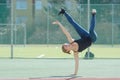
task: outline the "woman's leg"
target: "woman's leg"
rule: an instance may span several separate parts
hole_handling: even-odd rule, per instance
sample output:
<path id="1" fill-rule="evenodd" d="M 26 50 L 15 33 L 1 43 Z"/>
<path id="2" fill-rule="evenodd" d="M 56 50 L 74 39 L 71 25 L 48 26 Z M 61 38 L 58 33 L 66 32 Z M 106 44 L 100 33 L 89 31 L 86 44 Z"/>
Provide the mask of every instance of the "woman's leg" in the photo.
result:
<path id="1" fill-rule="evenodd" d="M 95 31 L 94 32 L 95 24 L 95 14 L 96 13 L 92 14 L 92 17 L 90 25 L 89 33 L 93 43 L 94 42 L 95 42 L 97 38 L 97 35 Z"/>
<path id="2" fill-rule="evenodd" d="M 75 22 L 69 14 L 65 12 L 64 14 L 67 19 L 70 23 L 75 29 L 80 36 L 81 38 L 85 38 L 89 36 L 89 33 L 84 29 L 77 23 Z"/>

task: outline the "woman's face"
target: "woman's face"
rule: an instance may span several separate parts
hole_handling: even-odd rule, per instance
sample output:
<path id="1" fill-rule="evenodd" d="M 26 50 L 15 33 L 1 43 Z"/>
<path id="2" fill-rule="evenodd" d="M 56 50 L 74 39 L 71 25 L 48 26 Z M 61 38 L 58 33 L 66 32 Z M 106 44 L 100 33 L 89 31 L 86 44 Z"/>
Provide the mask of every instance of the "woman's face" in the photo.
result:
<path id="1" fill-rule="evenodd" d="M 69 53 L 71 49 L 70 48 L 70 44 L 66 43 L 63 45 L 63 47 L 65 52 L 68 53 Z"/>

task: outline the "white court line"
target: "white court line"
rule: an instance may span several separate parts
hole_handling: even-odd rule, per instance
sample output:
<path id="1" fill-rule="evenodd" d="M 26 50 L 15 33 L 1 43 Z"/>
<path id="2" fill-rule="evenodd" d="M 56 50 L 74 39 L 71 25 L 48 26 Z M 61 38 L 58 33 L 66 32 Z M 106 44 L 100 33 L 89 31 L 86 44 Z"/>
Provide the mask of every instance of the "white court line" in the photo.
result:
<path id="1" fill-rule="evenodd" d="M 38 56 L 37 57 L 37 58 L 41 58 L 45 56 L 46 55 L 42 54 Z"/>

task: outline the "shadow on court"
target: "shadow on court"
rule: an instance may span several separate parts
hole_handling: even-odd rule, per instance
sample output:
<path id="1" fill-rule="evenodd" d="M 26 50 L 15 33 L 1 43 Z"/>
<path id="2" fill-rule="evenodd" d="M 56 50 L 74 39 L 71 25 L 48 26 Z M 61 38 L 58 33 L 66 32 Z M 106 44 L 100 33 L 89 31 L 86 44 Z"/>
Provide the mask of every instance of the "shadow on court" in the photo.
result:
<path id="1" fill-rule="evenodd" d="M 72 75 L 68 75 L 66 76 L 50 76 L 46 78 L 39 78 L 41 77 L 37 78 L 30 78 L 30 80 L 50 80 L 48 79 L 55 80 L 77 80 L 83 77 L 81 76 L 76 76 Z"/>
<path id="2" fill-rule="evenodd" d="M 81 78 L 82 76 L 69 75 L 67 76 L 50 76 L 50 78 L 66 78 L 66 80 L 69 80 L 77 78 Z"/>
<path id="3" fill-rule="evenodd" d="M 68 78 L 74 78 L 83 77 L 81 76 L 75 76 L 71 75 L 73 76 L 69 75 L 67 76 L 49 76 L 52 78 L 57 78 L 55 77 L 59 78 L 57 77 L 61 78 L 65 78 L 63 77 Z"/>
<path id="4" fill-rule="evenodd" d="M 73 77 L 69 78 L 64 78 L 66 77 L 62 78 L 30 78 L 27 80 L 120 80 L 120 78 L 79 78 L 81 77 L 77 78 L 71 78 Z M 18 80 L 20 79 L 15 79 Z"/>

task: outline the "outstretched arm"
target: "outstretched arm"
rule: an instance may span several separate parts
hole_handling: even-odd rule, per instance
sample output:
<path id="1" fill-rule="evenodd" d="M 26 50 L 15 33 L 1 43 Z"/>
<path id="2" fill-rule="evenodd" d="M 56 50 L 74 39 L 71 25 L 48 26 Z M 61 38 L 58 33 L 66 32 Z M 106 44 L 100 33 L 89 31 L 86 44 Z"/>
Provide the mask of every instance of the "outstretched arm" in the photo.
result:
<path id="1" fill-rule="evenodd" d="M 66 36 L 70 44 L 71 43 L 73 42 L 73 40 L 70 34 L 66 29 L 59 21 L 56 21 L 51 24 L 57 24 L 60 28 L 62 31 Z"/>
<path id="2" fill-rule="evenodd" d="M 78 52 L 74 52 L 75 65 L 75 68 L 74 75 L 77 75 L 78 71 L 79 63 L 79 59 Z"/>

